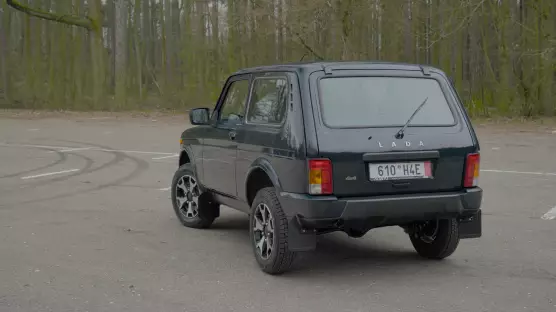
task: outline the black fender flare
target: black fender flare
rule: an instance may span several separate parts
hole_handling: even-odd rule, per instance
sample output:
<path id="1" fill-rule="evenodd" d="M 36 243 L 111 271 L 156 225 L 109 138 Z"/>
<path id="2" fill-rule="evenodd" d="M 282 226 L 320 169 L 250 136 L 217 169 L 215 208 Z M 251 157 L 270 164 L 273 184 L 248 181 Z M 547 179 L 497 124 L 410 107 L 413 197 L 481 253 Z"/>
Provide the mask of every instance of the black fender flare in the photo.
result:
<path id="1" fill-rule="evenodd" d="M 189 163 L 192 165 L 192 169 L 199 180 L 199 176 L 197 171 L 196 160 L 195 156 L 191 148 L 187 145 L 182 145 L 181 149 L 180 150 L 178 164 L 182 164 L 182 158 L 184 157 L 184 153 L 189 159 Z"/>
<path id="2" fill-rule="evenodd" d="M 244 181 L 244 185 L 247 186 L 247 184 L 252 173 L 256 170 L 261 170 L 265 172 L 269 178 L 276 189 L 278 193 L 282 190 L 281 184 L 278 175 L 272 166 L 270 162 L 266 159 L 261 157 L 255 160 L 251 165 L 247 173 Z M 245 186 L 245 193 L 244 195 L 246 200 L 248 197 L 248 190 Z"/>

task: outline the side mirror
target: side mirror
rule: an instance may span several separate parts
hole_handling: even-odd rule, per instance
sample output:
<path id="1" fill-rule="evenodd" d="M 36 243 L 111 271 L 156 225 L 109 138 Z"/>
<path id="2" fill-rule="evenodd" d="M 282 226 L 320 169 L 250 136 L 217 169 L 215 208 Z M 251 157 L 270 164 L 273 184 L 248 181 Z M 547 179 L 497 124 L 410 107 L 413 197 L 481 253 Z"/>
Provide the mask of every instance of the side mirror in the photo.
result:
<path id="1" fill-rule="evenodd" d="M 189 114 L 190 118 L 190 121 L 192 125 L 205 125 L 209 123 L 209 109 L 207 108 L 196 108 L 191 110 Z"/>

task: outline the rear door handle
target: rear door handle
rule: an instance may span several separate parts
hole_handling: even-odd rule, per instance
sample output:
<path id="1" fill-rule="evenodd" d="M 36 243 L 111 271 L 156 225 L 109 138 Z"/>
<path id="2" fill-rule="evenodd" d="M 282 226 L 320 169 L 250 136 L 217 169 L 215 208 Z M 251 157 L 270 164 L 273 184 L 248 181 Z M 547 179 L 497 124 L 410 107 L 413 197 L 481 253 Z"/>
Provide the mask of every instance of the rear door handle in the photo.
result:
<path id="1" fill-rule="evenodd" d="M 231 140 L 235 140 L 236 134 L 236 132 L 232 130 L 232 131 L 229 132 L 228 135 L 229 133 L 229 137 Z"/>

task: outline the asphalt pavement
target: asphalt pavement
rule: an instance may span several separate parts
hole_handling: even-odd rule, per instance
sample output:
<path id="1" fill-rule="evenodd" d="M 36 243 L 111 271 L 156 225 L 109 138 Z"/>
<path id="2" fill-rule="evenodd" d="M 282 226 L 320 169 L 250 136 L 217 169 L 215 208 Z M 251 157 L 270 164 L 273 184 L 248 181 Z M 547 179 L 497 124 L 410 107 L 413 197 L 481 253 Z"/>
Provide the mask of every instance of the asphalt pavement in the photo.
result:
<path id="1" fill-rule="evenodd" d="M 462 241 L 454 254 L 442 262 L 418 258 L 403 230 L 396 227 L 373 230 L 361 239 L 348 238 L 343 232 L 320 236 L 316 252 L 300 254 L 291 272 L 280 276 L 268 276 L 257 268 L 248 239 L 248 221 L 244 214 L 225 208 L 210 230 L 185 229 L 177 220 L 171 207 L 169 185 L 177 163 L 180 133 L 188 125 L 183 117 L 170 119 L 97 117 L 30 119 L 0 118 L 0 311 L 134 311 L 216 311 L 319 311 L 427 312 L 532 311 L 556 311 L 556 127 L 509 127 L 477 126 L 482 152 L 480 185 L 484 188 L 483 212 L 483 238 Z"/>

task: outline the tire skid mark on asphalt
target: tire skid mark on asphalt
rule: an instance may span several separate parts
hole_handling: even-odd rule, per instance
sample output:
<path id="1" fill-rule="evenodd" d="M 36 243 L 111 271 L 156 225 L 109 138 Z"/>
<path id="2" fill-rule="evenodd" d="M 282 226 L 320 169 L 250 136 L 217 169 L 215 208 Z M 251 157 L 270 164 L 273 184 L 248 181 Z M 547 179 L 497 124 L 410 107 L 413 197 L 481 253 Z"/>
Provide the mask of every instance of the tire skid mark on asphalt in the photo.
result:
<path id="1" fill-rule="evenodd" d="M 110 161 L 103 164 L 98 167 L 94 168 L 91 166 L 94 164 L 94 160 L 92 158 L 79 154 L 72 152 L 64 152 L 61 154 L 68 155 L 73 155 L 77 156 L 86 160 L 87 164 L 86 166 L 80 169 L 80 171 L 73 174 L 48 180 L 48 183 L 53 183 L 63 181 L 68 179 L 74 177 L 99 171 L 104 169 L 115 165 L 119 163 L 125 159 L 121 154 L 115 153 L 110 153 L 116 155 Z M 39 184 L 44 184 L 44 180 L 43 182 Z M 55 152 L 59 153 L 58 151 Z"/>
<path id="2" fill-rule="evenodd" d="M 41 170 L 44 170 L 57 165 L 66 161 L 68 155 L 64 154 L 52 149 L 41 147 L 37 147 L 37 149 L 46 150 L 48 150 L 55 153 L 59 157 L 55 161 L 43 166 L 14 173 L 2 176 L 0 176 L 0 179 L 6 178 L 10 178 L 30 173 Z"/>
<path id="3" fill-rule="evenodd" d="M 114 186 L 118 185 L 131 180 L 138 176 L 149 168 L 149 164 L 147 161 L 128 155 L 121 151 L 109 151 L 113 154 L 118 158 L 131 160 L 135 165 L 135 169 L 130 173 L 120 178 L 107 183 L 100 184 L 97 186 L 77 193 L 83 193 L 95 191 Z M 102 148 L 106 150 L 108 149 L 103 146 L 90 144 L 90 145 Z M 76 141 L 72 143 L 77 143 Z"/>
<path id="4" fill-rule="evenodd" d="M 138 176 L 149 168 L 149 164 L 147 161 L 127 155 L 123 152 L 119 151 L 107 151 L 108 149 L 103 146 L 91 144 L 89 145 L 94 146 L 104 149 L 102 151 L 114 154 L 116 157 L 111 161 L 116 163 L 128 159 L 135 163 L 135 169 L 130 173 L 120 178 L 107 183 L 104 183 L 91 188 L 64 193 L 44 198 L 22 201 L 8 204 L 11 206 L 41 202 L 70 197 L 75 195 L 87 193 L 118 185 L 119 184 L 126 182 Z M 92 171 L 98 171 L 100 167 L 106 168 L 107 163 L 102 166 L 94 169 Z M 84 172 L 79 172 L 73 176 L 75 176 L 84 174 Z M 81 142 L 66 141 L 66 142 L 77 143 Z M 0 206 L 9 206 L 0 204 Z M 91 172 L 91 170 L 87 171 Z"/>
<path id="5" fill-rule="evenodd" d="M 136 169 L 129 174 L 119 179 L 117 179 L 112 182 L 101 184 L 96 187 L 92 189 L 92 191 L 105 188 L 105 187 L 116 186 L 123 183 L 128 181 L 138 176 L 142 173 L 148 170 L 149 166 L 149 162 L 133 156 L 126 154 L 126 151 L 111 150 L 105 146 L 86 143 L 87 144 L 98 148 L 102 151 L 114 154 L 116 158 L 121 160 L 128 159 L 135 163 Z M 81 143 L 83 142 L 68 141 L 64 141 L 70 143 Z"/>
<path id="6" fill-rule="evenodd" d="M 19 190 L 30 188 L 36 188 L 47 185 L 49 184 L 67 180 L 73 177 L 81 175 L 87 173 L 89 173 L 96 170 L 96 169 L 91 170 L 90 168 L 94 165 L 94 160 L 91 158 L 80 154 L 74 153 L 68 153 L 63 154 L 69 155 L 76 156 L 85 160 L 85 166 L 84 166 L 74 173 L 62 176 L 55 177 L 48 179 L 43 179 L 31 182 L 27 182 L 23 185 L 19 185 L 15 187 L 7 189 L 2 190 L 0 193 L 4 193 L 8 191 Z M 67 156 L 64 158 L 67 159 Z"/>
<path id="7" fill-rule="evenodd" d="M 46 181 L 48 183 L 54 183 L 67 180 L 73 177 L 79 176 L 88 173 L 98 170 L 95 168 L 91 169 L 95 161 L 91 158 L 80 154 L 74 153 L 68 153 L 70 152 L 66 153 L 66 154 L 78 157 L 84 159 L 86 163 L 80 170 L 72 174 L 54 178 L 42 181 L 38 181 L 34 184 L 38 184 L 36 185 L 29 185 L 35 187 L 38 185 L 45 185 Z"/>
<path id="8" fill-rule="evenodd" d="M 39 145 L 26 144 L 10 143 L 0 142 L 0 146 L 13 147 L 38 148 L 58 149 L 62 151 L 85 150 L 92 150 L 108 152 L 112 152 L 133 153 L 151 155 L 161 155 L 172 156 L 176 154 L 176 153 L 148 151 L 126 150 L 120 150 L 114 149 L 107 147 L 101 147 L 97 145 L 90 144 L 89 146 L 75 146 L 71 147 L 67 146 L 61 146 Z M 82 144 L 84 142 L 74 142 L 78 144 Z"/>
<path id="9" fill-rule="evenodd" d="M 98 167 L 93 167 L 94 161 L 92 158 L 79 154 L 75 153 L 67 152 L 67 154 L 75 155 L 82 158 L 86 159 L 87 165 L 78 172 L 74 174 L 70 175 L 49 180 L 48 183 L 63 181 L 73 177 L 80 176 L 86 174 L 95 172 L 114 165 L 118 163 L 124 159 L 115 157 L 108 162 L 103 164 Z"/>

